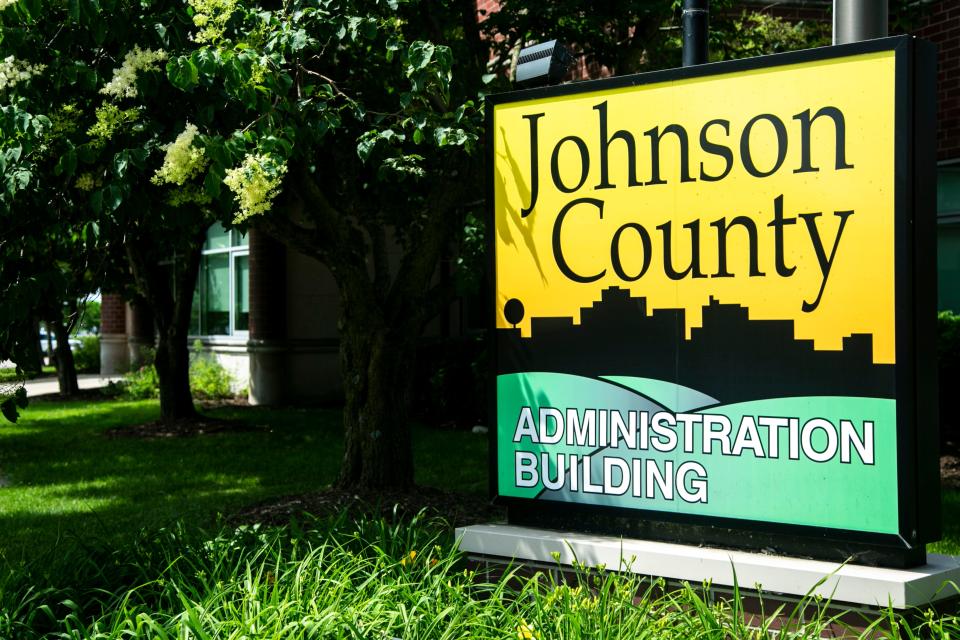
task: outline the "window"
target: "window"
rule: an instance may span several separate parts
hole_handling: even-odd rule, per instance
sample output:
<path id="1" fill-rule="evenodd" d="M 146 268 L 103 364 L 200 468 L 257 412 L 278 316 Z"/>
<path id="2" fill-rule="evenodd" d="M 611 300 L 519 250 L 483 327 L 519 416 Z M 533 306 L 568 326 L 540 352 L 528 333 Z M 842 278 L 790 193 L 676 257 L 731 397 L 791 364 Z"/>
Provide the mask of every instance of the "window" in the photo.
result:
<path id="1" fill-rule="evenodd" d="M 249 251 L 247 238 L 235 230 L 228 230 L 218 223 L 209 228 L 202 255 L 198 283 L 193 302 L 191 320 L 191 334 L 199 336 L 222 336 L 247 337 L 249 324 Z"/>
<path id="2" fill-rule="evenodd" d="M 949 310 L 960 313 L 960 166 L 956 165 L 940 166 L 938 173 L 937 206 L 938 224 L 937 237 L 938 295 L 938 310 Z"/>

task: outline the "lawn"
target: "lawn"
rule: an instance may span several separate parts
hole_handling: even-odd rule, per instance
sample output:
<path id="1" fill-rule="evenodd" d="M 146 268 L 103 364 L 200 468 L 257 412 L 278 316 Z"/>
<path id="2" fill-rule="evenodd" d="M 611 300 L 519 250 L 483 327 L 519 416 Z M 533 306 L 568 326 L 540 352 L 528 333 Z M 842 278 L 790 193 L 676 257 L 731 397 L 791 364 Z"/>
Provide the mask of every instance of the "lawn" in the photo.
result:
<path id="1" fill-rule="evenodd" d="M 0 431 L 0 547 L 9 562 L 53 548 L 60 541 L 89 538 L 119 542 L 143 528 L 154 528 L 179 520 L 204 525 L 212 524 L 217 514 L 229 514 L 243 506 L 277 496 L 317 490 L 333 482 L 342 454 L 342 425 L 339 411 L 319 409 L 268 409 L 253 407 L 228 407 L 209 411 L 209 415 L 235 421 L 244 430 L 187 438 L 109 438 L 103 433 L 112 427 L 146 422 L 158 418 L 157 401 L 111 402 L 32 403 L 17 424 L 4 424 Z M 415 428 L 414 435 L 419 484 L 479 492 L 486 492 L 486 438 L 469 433 Z"/>
<path id="2" fill-rule="evenodd" d="M 156 401 L 33 404 L 18 423 L 0 428 L 0 594 L 0 638 L 32 640 L 47 637 L 106 640 L 136 638 L 519 638 L 526 640 L 591 637 L 676 639 L 769 637 L 748 628 L 739 600 L 714 602 L 695 586 L 663 591 L 637 578 L 582 569 L 573 585 L 557 585 L 547 573 L 531 578 L 476 575 L 464 568 L 445 523 L 309 517 L 290 527 L 231 526 L 215 517 L 268 498 L 317 490 L 333 480 L 342 450 L 340 415 L 337 410 L 228 407 L 208 412 L 241 427 L 233 432 L 186 438 L 143 439 L 106 437 L 110 427 L 148 422 L 158 416 Z M 486 491 L 486 438 L 468 433 L 417 428 L 414 432 L 419 484 L 482 494 Z M 887 630 L 877 628 L 877 637 L 957 637 L 960 623 L 952 614 L 905 619 L 888 612 Z M 816 638 L 828 622 L 818 601 L 804 601 L 781 612 L 792 619 L 797 638 Z M 960 495 L 948 491 L 944 497 L 946 541 L 930 548 L 953 553 L 960 548 Z"/>

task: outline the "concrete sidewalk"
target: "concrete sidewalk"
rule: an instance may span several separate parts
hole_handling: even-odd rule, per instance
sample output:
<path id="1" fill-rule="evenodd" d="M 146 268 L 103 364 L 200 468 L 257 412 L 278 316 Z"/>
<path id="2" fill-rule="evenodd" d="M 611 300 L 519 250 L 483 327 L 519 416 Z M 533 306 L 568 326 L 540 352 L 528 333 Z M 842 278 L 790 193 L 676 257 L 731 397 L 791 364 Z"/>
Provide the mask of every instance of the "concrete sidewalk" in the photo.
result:
<path id="1" fill-rule="evenodd" d="M 25 387 L 27 391 L 28 397 L 59 393 L 59 385 L 56 377 L 44 377 L 31 380 L 25 382 Z M 78 384 L 80 389 L 93 389 L 105 387 L 111 382 L 117 382 L 123 379 L 122 376 L 101 376 L 98 374 L 80 374 L 78 377 Z"/>

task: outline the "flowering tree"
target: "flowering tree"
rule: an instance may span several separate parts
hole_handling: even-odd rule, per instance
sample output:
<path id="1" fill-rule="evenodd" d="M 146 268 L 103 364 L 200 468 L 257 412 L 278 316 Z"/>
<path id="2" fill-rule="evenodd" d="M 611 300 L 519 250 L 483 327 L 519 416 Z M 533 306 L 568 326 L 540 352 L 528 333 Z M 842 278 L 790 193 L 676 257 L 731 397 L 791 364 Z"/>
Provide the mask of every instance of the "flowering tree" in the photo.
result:
<path id="1" fill-rule="evenodd" d="M 196 137 L 207 165 L 185 181 L 212 198 L 227 196 L 234 202 L 235 221 L 254 225 L 329 267 L 340 290 L 341 363 L 345 390 L 345 453 L 340 475 L 340 485 L 366 488 L 409 485 L 413 481 L 412 453 L 406 403 L 416 342 L 425 322 L 449 300 L 435 281 L 440 254 L 451 242 L 480 190 L 475 153 L 481 119 L 474 102 L 481 74 L 453 78 L 456 47 L 470 66 L 477 59 L 462 24 L 473 15 L 469 3 L 326 0 L 293 0 L 270 10 L 232 0 L 192 0 L 195 51 L 167 60 L 168 79 L 188 96 L 217 96 L 219 132 Z"/>
<path id="2" fill-rule="evenodd" d="M 161 386 L 161 414 L 166 420 L 194 415 L 188 380 L 187 330 L 201 247 L 207 226 L 217 217 L 216 202 L 185 183 L 203 160 L 183 166 L 194 130 L 187 123 L 203 105 L 201 101 L 186 102 L 165 80 L 166 64 L 171 54 L 194 46 L 188 38 L 193 25 L 186 6 L 180 2 L 125 3 L 114 0 L 77 0 L 70 2 L 38 0 L 0 1 L 0 103 L 7 116 L 0 119 L 0 148 L 6 159 L 0 166 L 7 189 L 0 197 L 0 211 L 10 238 L 0 245 L 0 269 L 11 276 L 2 278 L 5 289 L 0 316 L 0 356 L 23 361 L 24 332 L 18 330 L 43 298 L 61 294 L 69 275 L 89 269 L 102 287 L 112 260 L 91 260 L 91 255 L 107 256 L 125 265 L 110 283 L 115 287 L 132 282 L 128 294 L 148 301 L 160 335 L 156 363 Z M 59 252 L 50 255 L 49 240 L 55 239 Z M 63 245 L 68 238 L 73 251 Z"/>

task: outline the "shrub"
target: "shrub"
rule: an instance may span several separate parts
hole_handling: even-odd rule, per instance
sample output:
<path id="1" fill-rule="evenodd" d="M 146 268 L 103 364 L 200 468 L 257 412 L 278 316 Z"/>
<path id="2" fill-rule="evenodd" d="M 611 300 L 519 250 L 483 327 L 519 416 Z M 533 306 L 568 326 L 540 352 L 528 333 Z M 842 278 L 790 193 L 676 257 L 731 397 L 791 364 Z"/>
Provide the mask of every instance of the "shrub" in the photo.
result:
<path id="1" fill-rule="evenodd" d="M 124 397 L 133 400 L 159 398 L 159 381 L 155 366 L 151 363 L 143 366 L 136 370 L 126 374 L 122 383 Z"/>
<path id="2" fill-rule="evenodd" d="M 81 342 L 81 346 L 74 351 L 73 354 L 76 368 L 79 373 L 99 373 L 100 369 L 100 344 L 99 337 L 95 335 L 84 335 L 79 338 Z"/>
<path id="3" fill-rule="evenodd" d="M 233 397 L 232 388 L 233 377 L 214 357 L 202 352 L 202 345 L 198 339 L 194 344 L 190 368 L 190 387 L 192 395 L 198 399 L 217 399 Z M 123 396 L 128 399 L 146 399 L 159 397 L 159 381 L 154 364 L 154 355 L 152 350 L 146 356 L 147 364 L 125 375 L 121 384 L 123 388 Z"/>
<path id="4" fill-rule="evenodd" d="M 958 435 L 957 431 L 960 424 L 953 401 L 953 395 L 960 384 L 960 316 L 950 311 L 943 311 L 938 314 L 938 351 L 941 437 L 946 440 L 956 441 Z"/>
<path id="5" fill-rule="evenodd" d="M 211 355 L 202 351 L 202 344 L 198 339 L 193 346 L 194 352 L 191 357 L 190 376 L 190 384 L 191 392 L 196 399 L 213 399 L 228 398 L 233 396 L 232 389 L 233 376 Z"/>

